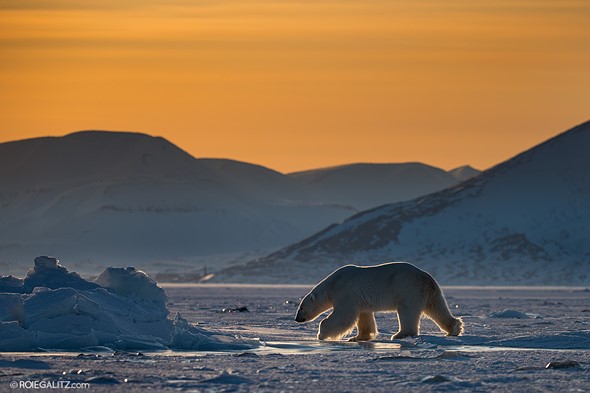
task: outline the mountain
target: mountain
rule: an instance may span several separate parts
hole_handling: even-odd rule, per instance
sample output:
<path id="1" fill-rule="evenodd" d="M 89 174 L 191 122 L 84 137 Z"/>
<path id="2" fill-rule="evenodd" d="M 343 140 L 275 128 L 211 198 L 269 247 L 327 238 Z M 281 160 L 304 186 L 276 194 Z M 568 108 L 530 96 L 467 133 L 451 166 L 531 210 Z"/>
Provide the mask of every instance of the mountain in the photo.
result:
<path id="1" fill-rule="evenodd" d="M 385 204 L 408 200 L 434 192 L 452 186 L 463 180 L 460 174 L 456 175 L 438 168 L 419 163 L 379 164 L 359 163 L 292 173 L 289 176 L 307 186 L 323 200 L 328 200 L 339 204 L 352 206 L 360 210 L 364 210 Z"/>
<path id="2" fill-rule="evenodd" d="M 482 172 L 468 165 L 464 165 L 466 166 L 461 166 L 453 169 L 448 172 L 450 174 L 457 180 L 460 181 L 464 181 L 476 176 L 480 174 Z"/>
<path id="3" fill-rule="evenodd" d="M 153 271 L 194 271 L 204 267 L 216 270 L 227 263 L 246 260 L 300 240 L 332 223 L 339 222 L 367 207 L 410 198 L 447 187 L 457 182 L 453 175 L 423 164 L 353 165 L 286 175 L 261 166 L 232 160 L 195 158 L 163 138 L 129 132 L 83 131 L 60 137 L 44 137 L 0 144 L 0 265 L 3 274 L 19 271 L 18 266 L 39 255 L 56 255 L 80 272 L 94 272 L 108 265 L 138 264 Z"/>
<path id="4" fill-rule="evenodd" d="M 247 253 L 258 253 L 271 250 L 301 239 L 333 222 L 338 222 L 354 213 L 350 208 L 323 203 L 290 177 L 260 166 L 220 159 L 196 159 L 164 139 L 136 133 L 85 131 L 61 137 L 46 137 L 0 144 L 0 264 L 5 274 L 20 262 L 25 263 L 37 255 L 56 255 L 82 271 L 93 271 L 105 265 L 138 263 L 145 264 L 166 262 L 157 269 L 194 267 L 197 260 L 209 265 Z"/>
<path id="5" fill-rule="evenodd" d="M 227 281 L 316 282 L 335 268 L 345 263 L 368 264 L 399 260 L 410 261 L 433 273 L 442 284 L 491 284 L 533 284 L 590 285 L 590 152 L 590 121 L 563 133 L 456 186 L 414 200 L 382 206 L 358 214 L 337 225 L 333 225 L 302 241 L 244 265 L 226 269 L 220 272 L 217 279 Z"/>
<path id="6" fill-rule="evenodd" d="M 144 134 L 124 132 L 87 131 L 73 133 L 63 137 L 45 137 L 5 143 L 0 144 L 0 177 L 3 190 L 15 187 L 23 188 L 80 184 L 104 180 L 116 180 L 140 177 L 147 178 L 173 177 L 178 178 L 196 174 L 194 170 L 204 169 L 194 167 L 194 158 L 182 150 L 162 138 L 152 137 Z"/>

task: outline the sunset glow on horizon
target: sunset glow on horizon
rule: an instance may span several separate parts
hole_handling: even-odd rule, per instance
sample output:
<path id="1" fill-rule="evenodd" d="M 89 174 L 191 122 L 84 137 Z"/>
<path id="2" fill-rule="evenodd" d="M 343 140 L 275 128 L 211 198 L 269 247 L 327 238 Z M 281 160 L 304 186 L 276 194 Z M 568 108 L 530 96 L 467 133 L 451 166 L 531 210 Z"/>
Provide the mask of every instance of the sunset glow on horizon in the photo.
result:
<path id="1" fill-rule="evenodd" d="M 129 0 L 125 1 L 23 0 L 0 0 L 0 142 L 49 135 L 62 135 L 85 129 L 136 131 L 164 137 L 196 157 L 225 157 L 259 164 L 284 172 L 356 162 L 397 162 L 418 161 L 449 169 L 466 163 L 483 170 L 590 118 L 590 3 L 586 1 L 528 0 L 455 0 L 445 1 L 373 0 L 265 1 L 243 0 Z"/>

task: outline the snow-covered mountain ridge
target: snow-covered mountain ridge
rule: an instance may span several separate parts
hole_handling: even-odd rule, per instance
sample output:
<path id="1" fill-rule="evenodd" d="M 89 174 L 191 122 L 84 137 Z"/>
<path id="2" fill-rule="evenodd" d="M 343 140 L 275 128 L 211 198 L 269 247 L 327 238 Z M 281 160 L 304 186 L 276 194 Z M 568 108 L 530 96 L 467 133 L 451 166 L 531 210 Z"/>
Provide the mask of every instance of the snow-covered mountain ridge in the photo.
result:
<path id="1" fill-rule="evenodd" d="M 40 254 L 57 255 L 80 272 L 96 272 L 111 264 L 138 264 L 152 271 L 193 271 L 203 267 L 218 268 L 220 264 L 240 258 L 250 258 L 302 239 L 331 223 L 339 222 L 360 210 L 351 199 L 332 200 L 321 195 L 314 189 L 291 177 L 261 166 L 227 159 L 197 159 L 163 138 L 128 132 L 84 131 L 60 137 L 45 137 L 0 144 L 0 265 L 7 266 L 3 273 L 18 272 L 21 264 Z M 366 187 L 366 194 L 399 200 L 393 187 L 391 197 L 381 195 L 381 189 Z M 441 171 L 437 167 L 425 172 L 425 183 L 429 173 Z M 346 182 L 348 188 L 354 188 L 355 177 Z"/>
<path id="2" fill-rule="evenodd" d="M 230 268 L 221 272 L 217 279 L 227 281 L 260 281 L 264 275 L 271 276 L 274 282 L 292 280 L 312 283 L 344 263 L 368 264 L 399 260 L 410 261 L 430 271 L 444 284 L 537 284 L 586 285 L 590 283 L 590 166 L 590 121 L 559 135 L 457 186 L 409 201 L 383 206 L 357 214 L 339 225 L 333 225 L 302 241 L 240 267 Z"/>

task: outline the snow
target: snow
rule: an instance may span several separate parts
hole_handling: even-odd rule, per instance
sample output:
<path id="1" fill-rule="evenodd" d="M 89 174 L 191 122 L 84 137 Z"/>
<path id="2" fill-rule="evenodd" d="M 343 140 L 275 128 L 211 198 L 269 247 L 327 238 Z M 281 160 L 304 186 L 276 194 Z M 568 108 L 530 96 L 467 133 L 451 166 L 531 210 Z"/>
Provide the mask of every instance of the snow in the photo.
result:
<path id="1" fill-rule="evenodd" d="M 531 317 L 527 314 L 516 310 L 511 310 L 507 309 L 501 311 L 492 313 L 489 317 L 496 318 L 508 318 L 523 319 L 527 319 Z"/>
<path id="2" fill-rule="evenodd" d="M 359 392 L 429 392 L 452 391 L 462 392 L 485 391 L 503 392 L 526 391 L 589 391 L 590 384 L 590 291 L 573 287 L 444 287 L 452 312 L 462 317 L 466 325 L 465 336 L 445 337 L 429 319 L 423 319 L 421 336 L 392 341 L 388 339 L 398 326 L 393 313 L 377 313 L 380 335 L 372 342 L 349 343 L 345 341 L 319 342 L 315 337 L 319 320 L 308 324 L 296 324 L 293 319 L 299 299 L 309 291 L 312 285 L 164 285 L 172 313 L 180 312 L 190 321 L 226 337 L 239 335 L 245 339 L 259 339 L 263 345 L 251 349 L 194 351 L 144 350 L 140 352 L 87 350 L 74 352 L 2 353 L 0 379 L 0 390 L 7 390 L 11 381 L 43 380 L 88 382 L 93 391 L 203 391 L 267 392 L 304 390 L 310 392 L 342 391 Z M 522 319 L 494 318 L 492 314 L 505 309 L 543 317 Z M 221 309 L 247 306 L 250 313 L 222 313 Z"/>
<path id="3" fill-rule="evenodd" d="M 164 290 L 158 286 L 153 280 L 149 278 L 145 272 L 139 271 L 132 267 L 122 268 L 116 268 L 108 267 L 93 281 L 97 284 L 120 296 L 129 297 L 147 302 L 151 302 L 165 307 L 167 300 Z"/>
<path id="4" fill-rule="evenodd" d="M 143 272 L 132 267 L 122 268 L 108 268 L 98 276 L 94 282 L 83 279 L 76 272 L 70 272 L 54 258 L 43 256 L 35 258 L 35 267 L 30 270 L 24 280 L 16 280 L 12 277 L 1 277 L 0 282 L 11 284 L 1 286 L 11 291 L 0 294 L 0 351 L 30 351 L 44 349 L 78 350 L 84 348 L 106 347 L 113 349 L 176 349 L 209 350 L 250 348 L 256 345 L 225 335 L 206 331 L 190 324 L 177 313 L 173 319 L 168 319 L 167 299 L 165 291 L 161 288 Z"/>

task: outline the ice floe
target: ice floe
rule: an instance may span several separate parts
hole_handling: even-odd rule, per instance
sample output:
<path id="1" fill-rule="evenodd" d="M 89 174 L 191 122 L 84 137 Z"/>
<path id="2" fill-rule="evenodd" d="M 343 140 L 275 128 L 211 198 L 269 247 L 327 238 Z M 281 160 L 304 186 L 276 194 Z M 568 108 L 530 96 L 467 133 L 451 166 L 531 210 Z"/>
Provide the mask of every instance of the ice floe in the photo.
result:
<path id="1" fill-rule="evenodd" d="M 8 276 L 0 277 L 0 351 L 75 350 L 106 347 L 112 349 L 159 349 L 228 350 L 253 348 L 257 343 L 242 340 L 230 335 L 208 331 L 192 325 L 178 314 L 170 319 L 165 291 L 143 272 L 132 267 L 122 268 L 107 268 L 93 281 L 85 280 L 74 272 L 70 272 L 54 258 L 43 256 L 35 258 L 35 267 L 29 271 L 24 279 Z"/>

